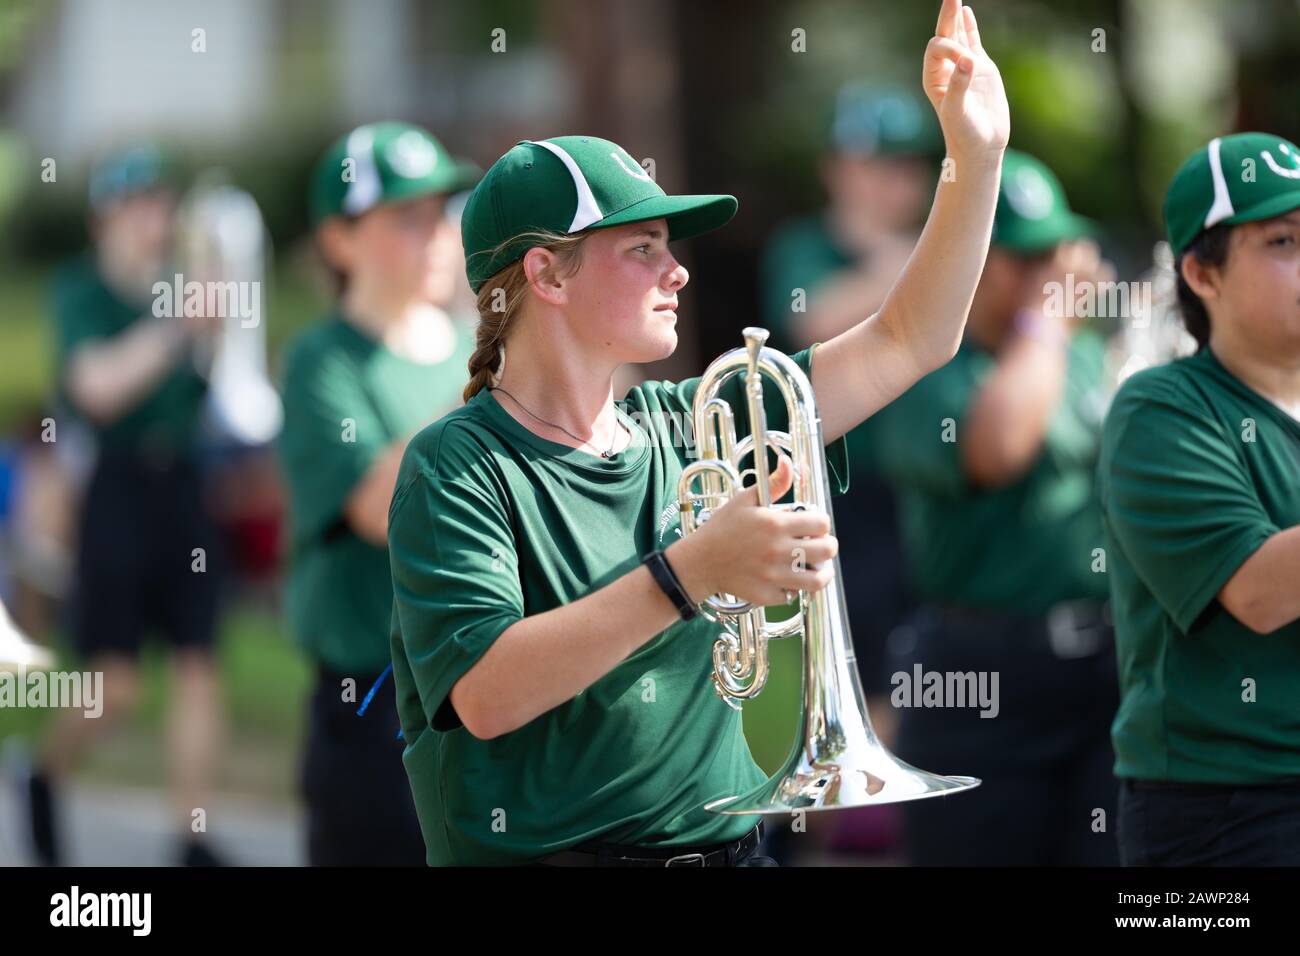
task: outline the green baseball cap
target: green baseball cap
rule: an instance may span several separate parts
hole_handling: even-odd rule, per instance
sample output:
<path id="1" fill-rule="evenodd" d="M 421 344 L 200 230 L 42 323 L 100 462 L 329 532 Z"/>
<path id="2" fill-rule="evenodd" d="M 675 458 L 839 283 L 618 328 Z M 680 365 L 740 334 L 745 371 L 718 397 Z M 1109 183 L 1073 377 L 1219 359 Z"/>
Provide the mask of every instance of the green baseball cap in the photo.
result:
<path id="1" fill-rule="evenodd" d="M 1062 185 L 1053 172 L 1042 162 L 1023 152 L 1007 148 L 1004 155 L 991 243 L 1014 253 L 1031 254 L 1042 252 L 1061 242 L 1093 235 L 1096 231 L 1094 223 L 1070 210 Z"/>
<path id="2" fill-rule="evenodd" d="M 332 215 L 358 215 L 378 205 L 434 194 L 456 192 L 471 188 L 477 181 L 481 172 L 473 163 L 453 158 L 438 140 L 419 126 L 398 122 L 378 122 L 358 127 L 336 141 L 319 160 L 312 175 L 309 198 L 312 221 L 318 223 Z"/>
<path id="3" fill-rule="evenodd" d="M 175 163 L 159 146 L 149 143 L 141 143 L 108 154 L 95 163 L 89 175 L 89 201 L 95 211 L 100 212 L 116 200 L 155 189 L 174 187 L 176 175 Z"/>
<path id="4" fill-rule="evenodd" d="M 1221 223 L 1236 224 L 1270 218 L 1300 207 L 1300 147 L 1271 133 L 1248 132 L 1214 139 L 1188 159 L 1174 176 L 1165 197 L 1164 213 L 1169 240 L 1175 254 L 1181 254 L 1201 231 Z"/>
<path id="5" fill-rule="evenodd" d="M 531 248 L 541 243 L 534 238 L 513 239 L 538 230 L 567 234 L 662 218 L 667 221 L 670 240 L 681 239 L 715 229 L 733 218 L 738 201 L 730 195 L 696 195 L 668 196 L 633 157 L 614 142 L 590 136 L 562 136 L 540 141 L 521 141 L 492 165 L 468 198 L 462 217 L 462 235 L 470 286 L 476 293 L 495 272 L 519 260 Z"/>
<path id="6" fill-rule="evenodd" d="M 852 81 L 842 86 L 836 96 L 830 132 L 830 146 L 836 151 L 866 156 L 942 156 L 943 142 L 939 126 L 929 103 L 908 90 L 898 87 L 884 86 L 864 81 Z"/>

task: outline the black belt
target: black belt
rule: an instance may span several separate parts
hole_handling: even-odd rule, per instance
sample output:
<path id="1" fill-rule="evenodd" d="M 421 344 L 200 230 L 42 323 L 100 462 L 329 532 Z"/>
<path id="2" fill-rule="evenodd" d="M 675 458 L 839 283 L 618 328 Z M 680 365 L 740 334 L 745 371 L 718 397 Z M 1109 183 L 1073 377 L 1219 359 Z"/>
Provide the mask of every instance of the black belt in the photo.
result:
<path id="1" fill-rule="evenodd" d="M 546 866 L 682 867 L 722 867 L 734 865 L 757 849 L 762 833 L 761 823 L 741 838 L 729 843 L 692 846 L 652 847 L 628 846 L 592 841 L 588 841 L 542 859 L 537 863 Z"/>
<path id="2" fill-rule="evenodd" d="M 1065 659 L 1088 657 L 1108 652 L 1113 645 L 1111 616 L 1109 604 L 1089 599 L 1058 602 L 1041 615 L 1023 615 L 945 605 L 924 605 L 916 612 L 953 627 L 955 632 L 944 636 L 951 641 L 967 634 L 988 649 L 999 636 L 1008 646 L 1022 646 L 1029 640 L 1040 643 L 1055 657 Z"/>

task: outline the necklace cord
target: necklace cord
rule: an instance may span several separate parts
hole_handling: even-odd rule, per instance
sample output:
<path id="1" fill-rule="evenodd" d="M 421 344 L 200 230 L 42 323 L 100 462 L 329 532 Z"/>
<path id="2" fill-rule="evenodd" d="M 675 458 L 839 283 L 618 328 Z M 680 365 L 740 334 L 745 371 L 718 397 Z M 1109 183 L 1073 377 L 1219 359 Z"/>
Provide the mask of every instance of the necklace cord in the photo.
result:
<path id="1" fill-rule="evenodd" d="M 510 392 L 500 386 L 490 386 L 488 391 L 501 391 L 509 397 L 524 411 L 536 420 L 550 427 L 558 429 L 581 444 L 595 446 L 592 442 L 583 439 L 557 424 L 541 418 L 526 407 Z M 616 431 L 609 450 L 600 452 L 600 457 L 607 459 L 612 458 L 617 440 L 617 433 Z M 620 428 L 630 436 L 630 432 L 616 415 L 616 421 Z"/>

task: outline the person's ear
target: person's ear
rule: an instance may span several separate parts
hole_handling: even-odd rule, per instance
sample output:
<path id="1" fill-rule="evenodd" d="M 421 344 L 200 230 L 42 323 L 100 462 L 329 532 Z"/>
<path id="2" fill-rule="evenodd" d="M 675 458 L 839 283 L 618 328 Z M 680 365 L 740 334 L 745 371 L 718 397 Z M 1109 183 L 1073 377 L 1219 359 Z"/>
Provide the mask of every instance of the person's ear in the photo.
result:
<path id="1" fill-rule="evenodd" d="M 322 256 L 329 267 L 338 272 L 347 273 L 351 271 L 354 243 L 352 227 L 339 216 L 332 216 L 323 222 L 317 231 L 317 241 Z"/>
<path id="2" fill-rule="evenodd" d="M 540 246 L 534 246 L 525 253 L 523 260 L 523 266 L 528 285 L 541 300 L 551 305 L 564 305 L 567 301 L 564 279 L 558 275 L 556 256 L 552 251 Z"/>
<path id="3" fill-rule="evenodd" d="M 1180 265 L 1182 277 L 1194 293 L 1203 300 L 1218 299 L 1221 279 L 1220 268 L 1203 262 L 1194 255 L 1189 254 L 1182 257 Z"/>

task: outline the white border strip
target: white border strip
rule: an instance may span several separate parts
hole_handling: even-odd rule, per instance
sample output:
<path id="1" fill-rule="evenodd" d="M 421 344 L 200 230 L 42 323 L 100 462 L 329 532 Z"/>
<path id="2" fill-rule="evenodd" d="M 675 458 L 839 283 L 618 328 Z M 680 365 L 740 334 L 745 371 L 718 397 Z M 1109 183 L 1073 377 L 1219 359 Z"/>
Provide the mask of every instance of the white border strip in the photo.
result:
<path id="1" fill-rule="evenodd" d="M 567 231 L 571 233 L 575 233 L 604 218 L 590 187 L 580 168 L 568 152 L 554 143 L 543 141 L 528 141 L 535 145 L 543 147 L 559 158 L 570 173 L 576 189 L 578 202 L 574 217 Z"/>

